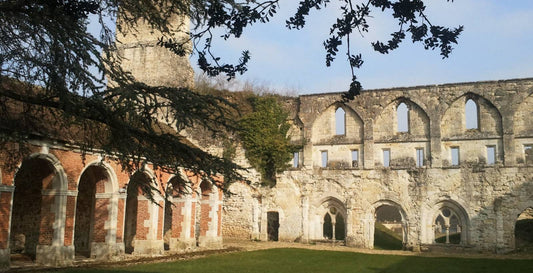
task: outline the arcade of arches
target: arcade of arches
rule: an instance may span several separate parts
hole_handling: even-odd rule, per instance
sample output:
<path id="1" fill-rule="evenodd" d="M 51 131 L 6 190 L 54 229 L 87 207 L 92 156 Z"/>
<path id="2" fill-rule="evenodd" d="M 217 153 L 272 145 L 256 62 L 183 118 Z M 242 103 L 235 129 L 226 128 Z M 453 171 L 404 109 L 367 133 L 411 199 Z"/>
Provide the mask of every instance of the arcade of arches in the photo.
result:
<path id="1" fill-rule="evenodd" d="M 25 256 L 39 264 L 52 265 L 61 265 L 70 264 L 78 256 L 99 259 L 120 259 L 123 255 L 136 254 L 161 254 L 166 250 L 173 252 L 189 251 L 198 248 L 220 248 L 222 244 L 220 228 L 222 223 L 220 215 L 222 194 L 217 188 L 191 174 L 183 174 L 191 183 L 191 191 L 171 192 L 171 197 L 166 199 L 171 204 L 165 207 L 165 200 L 162 194 L 164 188 L 171 189 L 174 178 L 168 174 L 160 172 L 152 172 L 148 167 L 131 175 L 123 172 L 119 166 L 103 161 L 96 155 L 87 155 L 86 164 L 82 163 L 80 155 L 76 153 L 43 145 L 28 145 L 36 152 L 26 157 L 16 171 L 9 172 L 4 169 L 1 173 L 0 200 L 0 224 L 0 259 L 3 266 L 9 265 L 9 259 L 18 256 Z M 145 197 L 137 186 L 143 183 L 150 183 L 162 193 L 156 194 L 156 204 Z"/>

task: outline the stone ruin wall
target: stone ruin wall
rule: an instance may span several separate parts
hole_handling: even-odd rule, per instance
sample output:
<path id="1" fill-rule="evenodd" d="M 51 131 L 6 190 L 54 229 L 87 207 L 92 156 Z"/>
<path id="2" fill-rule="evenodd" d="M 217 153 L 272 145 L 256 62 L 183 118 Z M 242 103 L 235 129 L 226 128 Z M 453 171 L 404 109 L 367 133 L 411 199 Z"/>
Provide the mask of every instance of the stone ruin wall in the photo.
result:
<path id="1" fill-rule="evenodd" d="M 277 185 L 270 189 L 252 185 L 248 191 L 242 183 L 229 188 L 237 194 L 224 198 L 223 235 L 229 237 L 268 239 L 267 228 L 267 212 L 274 211 L 279 213 L 279 240 L 309 242 L 322 239 L 322 222 L 328 208 L 335 207 L 346 219 L 346 245 L 351 246 L 372 248 L 376 208 L 382 205 L 390 205 L 399 209 L 404 229 L 404 243 L 407 248 L 417 249 L 434 244 L 435 219 L 443 209 L 450 209 L 459 220 L 461 231 L 461 247 L 500 252 L 515 249 L 514 230 L 518 215 L 529 207 L 533 207 L 533 157 L 527 157 L 525 147 L 533 144 L 533 79 L 513 80 L 452 84 L 366 91 L 352 101 L 343 104 L 339 93 L 300 96 L 289 103 L 293 124 L 291 140 L 305 144 L 300 154 L 300 166 L 279 174 Z M 478 105 L 479 129 L 465 129 L 465 102 L 470 98 Z M 409 107 L 409 132 L 397 132 L 396 107 L 403 102 Z M 345 135 L 335 135 L 335 112 L 340 106 L 345 112 Z M 450 147 L 459 147 L 459 166 L 452 166 Z M 424 167 L 416 167 L 416 148 L 424 149 Z M 487 146 L 495 146 L 495 164 L 487 164 Z M 390 167 L 383 167 L 382 149 L 390 149 Z M 351 150 L 359 150 L 358 166 L 352 167 Z M 328 152 L 328 167 L 321 167 L 321 151 Z"/>

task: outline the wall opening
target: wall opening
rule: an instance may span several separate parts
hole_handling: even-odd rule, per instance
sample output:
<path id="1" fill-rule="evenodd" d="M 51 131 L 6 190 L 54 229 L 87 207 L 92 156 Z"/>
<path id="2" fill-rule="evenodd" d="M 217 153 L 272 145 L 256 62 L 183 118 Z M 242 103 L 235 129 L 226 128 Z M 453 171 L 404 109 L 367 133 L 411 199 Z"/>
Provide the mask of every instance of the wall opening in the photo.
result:
<path id="1" fill-rule="evenodd" d="M 492 165 L 496 163 L 496 147 L 494 146 L 487 146 L 486 149 L 487 157 L 486 162 L 488 165 Z"/>
<path id="2" fill-rule="evenodd" d="M 36 254 L 36 250 L 41 234 L 41 226 L 44 219 L 41 211 L 43 204 L 42 189 L 51 188 L 51 184 L 55 176 L 53 168 L 49 162 L 43 159 L 35 158 L 24 160 L 16 175 L 14 181 L 15 189 L 13 197 L 10 243 L 11 254 L 12 260 L 18 255 L 28 256 L 34 261 Z M 52 234 L 48 234 L 46 240 L 51 243 L 52 239 Z M 53 222 L 52 218 L 47 225 L 51 227 Z M 47 206 L 43 209 L 50 211 L 50 206 Z"/>
<path id="3" fill-rule="evenodd" d="M 75 254 L 81 256 L 90 257 L 91 246 L 91 242 L 105 242 L 106 232 L 105 221 L 108 221 L 109 213 L 108 214 L 109 199 L 102 199 L 98 200 L 98 205 L 95 197 L 97 192 L 101 193 L 105 192 L 105 184 L 109 179 L 106 171 L 103 167 L 95 166 L 90 166 L 81 175 L 78 187 L 78 194 L 76 204 L 75 229 L 74 238 Z"/>
<path id="4" fill-rule="evenodd" d="M 391 157 L 390 159 L 391 153 L 390 149 L 383 149 L 382 152 L 382 162 L 384 167 L 390 167 L 390 163 Z"/>
<path id="5" fill-rule="evenodd" d="M 345 135 L 346 127 L 346 115 L 345 110 L 341 107 L 337 108 L 337 109 L 335 113 L 335 134 L 338 135 Z"/>
<path id="6" fill-rule="evenodd" d="M 374 217 L 375 217 L 374 234 L 374 248 L 378 249 L 393 250 L 399 250 L 403 249 L 404 241 L 404 232 L 403 228 L 402 217 L 398 208 L 394 206 L 388 205 L 381 205 L 376 209 Z"/>
<path id="7" fill-rule="evenodd" d="M 424 154 L 424 148 L 416 148 L 416 166 L 419 167 L 423 167 L 425 165 Z"/>
<path id="8" fill-rule="evenodd" d="M 352 163 L 352 167 L 356 168 L 357 167 L 359 166 L 359 151 L 357 150 L 352 150 L 351 153 Z"/>
<path id="9" fill-rule="evenodd" d="M 477 104 L 474 100 L 470 99 L 469 98 L 466 102 L 465 107 L 465 111 L 466 129 L 479 129 L 479 108 Z"/>
<path id="10" fill-rule="evenodd" d="M 454 166 L 458 166 L 460 162 L 460 158 L 459 147 L 451 147 L 451 165 Z"/>
<path id="11" fill-rule="evenodd" d="M 292 167 L 294 168 L 296 168 L 300 167 L 300 153 L 298 152 L 294 152 L 293 155 L 293 162 Z"/>
<path id="12" fill-rule="evenodd" d="M 279 213 L 274 211 L 271 211 L 267 212 L 267 229 L 268 241 L 278 241 L 279 239 Z"/>
<path id="13" fill-rule="evenodd" d="M 199 210 L 196 210 L 196 215 L 195 236 L 198 244 L 200 236 L 206 236 L 209 228 L 209 224 L 211 221 L 210 213 L 211 209 L 211 205 L 209 201 L 212 191 L 212 187 L 209 181 L 203 180 L 200 184 L 199 188 L 200 190 L 200 197 L 198 201 L 199 203 Z"/>
<path id="14" fill-rule="evenodd" d="M 321 151 L 321 166 L 322 168 L 326 168 L 328 165 L 328 151 Z"/>
<path id="15" fill-rule="evenodd" d="M 335 206 L 331 206 L 324 216 L 323 223 L 323 238 L 326 240 L 344 240 L 346 235 L 346 231 L 344 218 Z"/>
<path id="16" fill-rule="evenodd" d="M 403 102 L 398 105 L 398 106 L 396 110 L 397 116 L 397 132 L 409 132 L 409 110 L 408 106 L 404 103 Z"/>
<path id="17" fill-rule="evenodd" d="M 455 211 L 448 207 L 444 207 L 440 209 L 434 222 L 435 239 L 435 243 L 452 244 L 462 244 L 462 235 L 461 237 L 462 229 L 462 224 L 460 220 L 459 216 Z"/>
<path id="18" fill-rule="evenodd" d="M 515 225 L 515 231 L 514 235 L 515 239 L 515 249 L 518 251 L 529 252 L 533 252 L 533 206 L 525 209 L 522 213 L 518 215 Z"/>

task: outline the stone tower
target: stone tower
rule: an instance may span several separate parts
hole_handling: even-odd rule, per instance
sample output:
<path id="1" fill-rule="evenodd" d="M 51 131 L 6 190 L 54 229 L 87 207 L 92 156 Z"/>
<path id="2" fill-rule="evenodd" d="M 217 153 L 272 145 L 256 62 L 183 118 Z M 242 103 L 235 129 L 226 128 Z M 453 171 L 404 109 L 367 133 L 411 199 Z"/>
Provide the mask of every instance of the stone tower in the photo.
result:
<path id="1" fill-rule="evenodd" d="M 117 51 L 119 56 L 123 58 L 121 65 L 124 70 L 130 72 L 137 80 L 152 86 L 187 87 L 192 87 L 194 84 L 194 72 L 190 64 L 189 56 L 179 56 L 167 49 L 157 45 L 158 38 L 162 37 L 162 33 L 150 27 L 151 26 L 142 19 L 137 22 L 135 29 L 127 28 L 123 28 L 122 31 L 117 31 Z M 172 30 L 170 38 L 179 40 L 188 39 L 189 24 L 189 20 L 183 17 L 176 16 L 171 20 Z M 120 25 L 119 21 L 116 25 Z"/>

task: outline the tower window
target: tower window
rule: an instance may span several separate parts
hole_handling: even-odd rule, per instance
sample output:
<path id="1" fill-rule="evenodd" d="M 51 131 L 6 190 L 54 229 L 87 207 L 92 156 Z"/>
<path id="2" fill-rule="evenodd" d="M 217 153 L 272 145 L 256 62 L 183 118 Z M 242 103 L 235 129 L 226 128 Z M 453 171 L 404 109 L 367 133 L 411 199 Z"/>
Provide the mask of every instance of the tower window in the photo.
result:
<path id="1" fill-rule="evenodd" d="M 341 107 L 340 107 L 336 110 L 335 115 L 335 125 L 336 129 L 335 131 L 336 135 L 345 135 L 345 128 L 346 114 L 343 108 Z"/>
<path id="2" fill-rule="evenodd" d="M 478 105 L 471 99 L 466 100 L 465 109 L 466 129 L 479 129 L 479 112 Z"/>
<path id="3" fill-rule="evenodd" d="M 409 130 L 409 110 L 406 104 L 402 102 L 398 106 L 396 110 L 397 110 L 397 131 L 400 132 L 408 132 Z"/>

